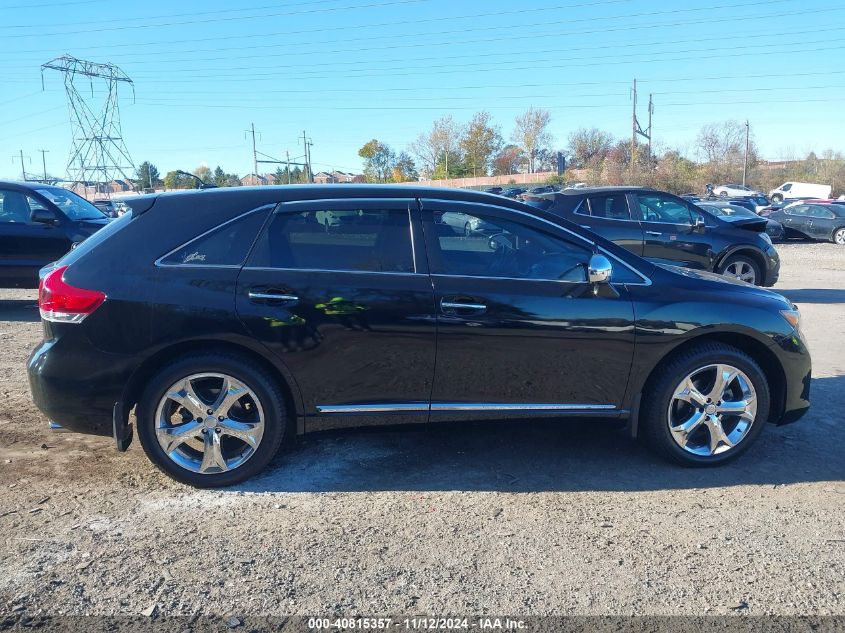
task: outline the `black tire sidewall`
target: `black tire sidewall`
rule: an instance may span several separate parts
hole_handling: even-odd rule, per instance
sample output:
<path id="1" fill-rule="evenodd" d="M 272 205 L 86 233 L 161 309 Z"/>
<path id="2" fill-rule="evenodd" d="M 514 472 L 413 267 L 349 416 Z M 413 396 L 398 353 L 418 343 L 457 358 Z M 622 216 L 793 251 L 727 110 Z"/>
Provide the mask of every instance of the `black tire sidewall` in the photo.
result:
<path id="1" fill-rule="evenodd" d="M 166 366 L 150 380 L 137 405 L 136 412 L 137 432 L 143 448 L 149 459 L 163 472 L 177 481 L 196 487 L 209 488 L 233 485 L 249 478 L 264 468 L 276 454 L 284 436 L 287 417 L 283 400 L 278 388 L 267 374 L 239 358 L 221 354 L 210 354 L 189 357 Z M 216 372 L 228 374 L 241 381 L 255 393 L 263 410 L 265 427 L 261 442 L 253 455 L 241 466 L 225 473 L 205 474 L 196 473 L 182 468 L 167 456 L 159 444 L 155 434 L 155 416 L 158 405 L 166 390 L 177 381 L 191 374 Z"/>
<path id="2" fill-rule="evenodd" d="M 738 350 L 725 346 L 697 350 L 673 361 L 660 374 L 644 395 L 645 408 L 642 423 L 647 441 L 663 455 L 678 463 L 688 466 L 706 466 L 722 464 L 737 458 L 749 449 L 762 432 L 769 419 L 771 398 L 768 383 L 762 370 L 751 358 Z M 749 432 L 736 447 L 718 455 L 708 456 L 698 456 L 683 450 L 674 440 L 669 429 L 667 413 L 675 389 L 684 377 L 705 366 L 720 363 L 732 365 L 745 373 L 751 381 L 756 393 L 758 409 L 756 417 Z"/>

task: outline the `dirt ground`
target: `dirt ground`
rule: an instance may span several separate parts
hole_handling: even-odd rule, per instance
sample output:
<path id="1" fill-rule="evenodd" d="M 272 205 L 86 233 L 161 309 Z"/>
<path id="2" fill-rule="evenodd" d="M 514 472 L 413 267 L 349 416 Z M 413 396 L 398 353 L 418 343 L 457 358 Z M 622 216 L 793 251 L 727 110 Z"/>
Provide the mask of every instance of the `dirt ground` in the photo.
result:
<path id="1" fill-rule="evenodd" d="M 845 413 L 845 247 L 800 243 L 780 247 L 784 267 L 777 289 L 800 305 L 814 361 L 813 410 L 801 422 L 782 428 L 769 427 L 753 450 L 734 464 L 719 469 L 689 470 L 667 465 L 618 432 L 594 421 L 481 424 L 413 430 L 344 431 L 311 438 L 278 457 L 267 473 L 233 490 L 197 491 L 172 482 L 149 464 L 136 441 L 126 455 L 115 452 L 111 439 L 51 432 L 30 399 L 23 364 L 41 334 L 32 291 L 0 291 L 0 614 L 164 614 L 252 615 L 455 614 L 845 614 Z"/>

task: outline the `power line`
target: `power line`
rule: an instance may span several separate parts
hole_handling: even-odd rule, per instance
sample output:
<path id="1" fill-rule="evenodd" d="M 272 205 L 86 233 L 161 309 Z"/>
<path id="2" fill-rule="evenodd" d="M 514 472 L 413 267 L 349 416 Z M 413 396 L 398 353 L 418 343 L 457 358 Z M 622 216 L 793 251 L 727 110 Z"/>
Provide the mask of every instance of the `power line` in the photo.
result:
<path id="1" fill-rule="evenodd" d="M 8 6 L 4 7 L 4 10 L 21 9 L 46 8 L 80 5 L 81 4 L 88 4 L 101 3 L 108 0 L 76 0 L 69 2 L 48 3 L 36 4 L 28 4 Z"/>
<path id="2" fill-rule="evenodd" d="M 337 31 L 348 33 L 355 30 L 420 24 L 445 21 L 452 22 L 456 20 L 560 10 L 627 2 L 632 0 L 600 0 L 541 8 L 521 8 L 517 10 L 397 21 L 367 24 L 315 28 L 293 31 L 278 31 L 267 33 L 253 33 L 215 37 L 215 41 L 236 40 L 297 35 L 311 36 L 315 33 Z M 436 32 L 389 34 L 379 35 L 380 39 L 425 37 L 483 31 L 524 29 L 539 26 L 548 26 L 573 23 L 572 18 L 553 21 L 546 20 L 536 23 L 499 26 L 488 26 Z M 669 10 L 669 11 L 608 16 L 601 16 L 604 20 L 651 16 L 659 14 L 672 14 L 684 12 L 740 8 L 788 2 L 795 0 L 773 0 L 769 2 L 759 0 L 755 2 L 707 7 Z M 316 41 L 311 37 L 305 42 L 290 42 L 243 47 L 203 49 L 192 52 L 210 52 L 222 50 L 242 50 L 246 48 L 300 47 L 304 44 L 319 45 L 352 41 L 372 41 L 372 35 L 363 37 Z M 689 22 L 638 25 L 584 32 L 580 30 L 564 32 L 557 30 L 546 33 L 531 33 L 531 38 L 551 36 L 579 35 L 585 33 L 598 33 L 626 30 L 641 30 L 645 28 L 701 24 L 700 19 Z M 813 14 L 826 11 L 842 10 L 835 8 L 786 12 L 764 15 L 740 16 L 708 19 L 708 23 L 731 22 Z M 199 42 L 208 42 L 208 36 L 204 38 L 169 40 L 134 43 L 132 47 Z M 525 40 L 525 33 L 516 36 L 486 40 L 461 41 L 462 44 L 469 43 L 518 39 Z M 114 48 L 114 44 L 80 47 L 80 50 Z M 17 52 L 43 54 L 46 49 L 34 49 Z M 433 43 L 427 40 L 413 45 L 430 47 Z M 591 18 L 576 21 L 595 21 Z"/>
<path id="3" fill-rule="evenodd" d="M 92 28 L 74 31 L 65 31 L 45 33 L 39 33 L 40 37 L 45 37 L 106 32 L 158 28 L 174 26 L 193 25 L 206 23 L 229 22 L 242 20 L 265 19 L 276 17 L 287 17 L 306 14 L 323 13 L 328 11 L 359 10 L 368 8 L 420 3 L 431 0 L 390 0 L 386 2 L 376 2 L 368 4 L 351 5 L 321 9 L 309 9 L 291 12 L 268 13 L 252 16 L 200 19 L 195 19 L 188 21 L 181 21 L 158 24 L 134 24 L 121 26 L 101 28 Z M 3 38 L 13 38 L 32 37 L 32 34 L 16 34 L 12 35 L 4 35 Z M 785 0 L 772 0 L 776 1 L 787 1 Z"/>

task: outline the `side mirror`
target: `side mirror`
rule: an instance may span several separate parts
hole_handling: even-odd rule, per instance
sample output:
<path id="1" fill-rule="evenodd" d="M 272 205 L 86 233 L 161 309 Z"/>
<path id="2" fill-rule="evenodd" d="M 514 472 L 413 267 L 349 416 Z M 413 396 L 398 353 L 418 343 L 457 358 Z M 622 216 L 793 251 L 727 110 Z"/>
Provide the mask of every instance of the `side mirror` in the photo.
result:
<path id="1" fill-rule="evenodd" d="M 704 218 L 700 215 L 697 215 L 694 222 L 693 228 L 695 231 L 702 232 L 705 230 L 706 226 Z"/>
<path id="2" fill-rule="evenodd" d="M 49 209 L 43 208 L 36 208 L 31 211 L 30 218 L 32 222 L 50 225 L 58 224 L 58 218 L 55 212 Z"/>
<path id="3" fill-rule="evenodd" d="M 608 283 L 610 280 L 612 272 L 612 265 L 609 259 L 603 255 L 597 254 L 593 254 L 590 259 L 588 266 L 588 281 L 593 284 Z"/>

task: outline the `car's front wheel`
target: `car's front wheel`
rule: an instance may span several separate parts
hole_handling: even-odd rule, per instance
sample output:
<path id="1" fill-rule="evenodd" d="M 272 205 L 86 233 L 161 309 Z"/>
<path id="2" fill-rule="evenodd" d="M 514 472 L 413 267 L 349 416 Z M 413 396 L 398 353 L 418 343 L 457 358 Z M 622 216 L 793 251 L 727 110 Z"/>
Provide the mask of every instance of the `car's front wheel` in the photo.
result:
<path id="1" fill-rule="evenodd" d="M 719 343 L 705 343 L 685 351 L 669 359 L 650 380 L 643 394 L 640 421 L 642 435 L 652 449 L 673 461 L 687 466 L 700 466 L 720 464 L 732 460 L 747 450 L 762 431 L 769 415 L 770 391 L 764 373 L 753 359 L 738 349 Z"/>
<path id="2" fill-rule="evenodd" d="M 740 255 L 736 255 L 728 258 L 722 265 L 720 269 L 720 274 L 746 282 L 753 285 L 760 285 L 762 280 L 761 272 L 758 264 L 750 257 Z"/>
<path id="3" fill-rule="evenodd" d="M 216 487 L 236 484 L 252 476 L 264 468 L 277 452 L 284 434 L 286 415 L 283 396 L 272 377 L 239 357 L 221 353 L 191 355 L 162 368 L 149 382 L 137 406 L 137 431 L 145 452 L 157 467 L 176 480 L 197 487 Z"/>
<path id="4" fill-rule="evenodd" d="M 845 227 L 840 227 L 833 232 L 831 241 L 836 244 L 841 245 L 845 245 Z"/>

